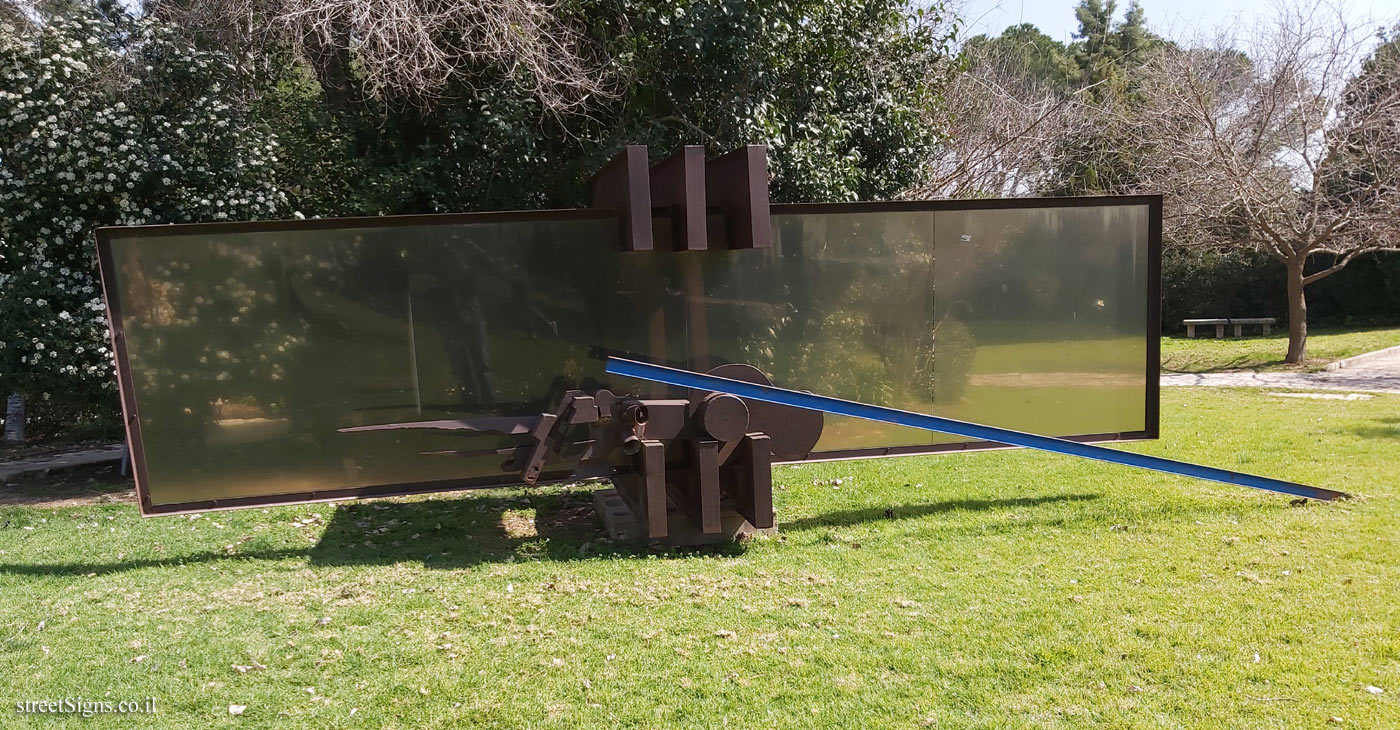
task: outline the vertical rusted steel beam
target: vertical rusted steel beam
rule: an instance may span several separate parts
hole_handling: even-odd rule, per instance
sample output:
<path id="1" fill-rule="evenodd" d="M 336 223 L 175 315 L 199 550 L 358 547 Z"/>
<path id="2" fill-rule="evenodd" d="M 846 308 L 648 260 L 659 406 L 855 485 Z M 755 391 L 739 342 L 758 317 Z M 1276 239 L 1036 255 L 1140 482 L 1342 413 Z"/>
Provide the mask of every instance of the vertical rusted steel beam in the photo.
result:
<path id="1" fill-rule="evenodd" d="M 647 148 L 643 145 L 626 145 L 621 152 L 595 174 L 592 180 L 592 207 L 618 209 L 621 214 L 621 242 L 624 251 L 649 251 L 653 249 L 651 188 L 648 170 Z"/>
<path id="2" fill-rule="evenodd" d="M 642 439 L 641 450 L 635 456 L 635 473 L 613 476 L 612 481 L 642 528 L 645 538 L 650 540 L 665 539 L 668 535 L 665 453 L 664 443 L 658 440 Z"/>
<path id="3" fill-rule="evenodd" d="M 667 503 L 665 469 L 665 450 L 663 442 L 654 440 L 644 440 L 642 452 L 638 456 L 642 486 L 641 512 L 638 516 L 642 523 L 647 539 L 662 539 L 668 536 Z"/>
<path id="4" fill-rule="evenodd" d="M 653 207 L 665 210 L 670 219 L 672 251 L 704 250 L 707 246 L 705 164 L 703 147 L 696 145 L 686 145 L 650 169 L 650 187 Z"/>
<path id="5" fill-rule="evenodd" d="M 771 246 L 772 240 L 766 147 L 762 145 L 748 145 L 725 154 L 707 162 L 705 166 L 706 195 L 708 204 L 720 208 L 724 214 L 726 246 L 731 249 L 766 248 Z"/>
<path id="6" fill-rule="evenodd" d="M 709 440 L 687 440 L 684 444 L 685 462 L 683 466 L 668 470 L 668 485 L 672 503 L 680 509 L 703 534 L 712 535 L 720 532 L 722 525 L 721 516 L 720 443 Z"/>
<path id="7" fill-rule="evenodd" d="M 771 468 L 771 439 L 764 433 L 748 433 L 740 442 L 738 460 L 727 468 L 729 478 L 723 481 L 735 503 L 737 511 L 742 515 L 757 529 L 765 529 L 774 527 Z"/>

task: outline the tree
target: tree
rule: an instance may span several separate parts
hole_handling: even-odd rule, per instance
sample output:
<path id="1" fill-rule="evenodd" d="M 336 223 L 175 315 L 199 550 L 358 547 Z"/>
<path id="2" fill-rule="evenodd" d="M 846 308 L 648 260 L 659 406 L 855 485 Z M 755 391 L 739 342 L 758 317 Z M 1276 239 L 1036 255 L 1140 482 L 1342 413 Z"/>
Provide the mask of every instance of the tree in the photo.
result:
<path id="1" fill-rule="evenodd" d="M 1080 0 L 1074 11 L 1080 29 L 1074 34 L 1076 41 L 1073 50 L 1073 58 L 1080 69 L 1081 81 L 1085 86 L 1099 81 L 1119 55 L 1111 23 L 1116 9 L 1116 0 Z"/>
<path id="2" fill-rule="evenodd" d="M 974 37 L 963 46 L 964 71 L 948 85 L 941 123 L 949 132 L 930 160 L 930 180 L 908 194 L 967 196 L 1043 194 L 1066 195 L 1123 190 L 1134 187 L 1137 149 L 1110 111 L 1135 104 L 1136 71 L 1150 50 L 1166 42 L 1146 30 L 1144 13 L 1139 3 L 1131 2 L 1123 19 L 1114 24 L 1115 2 L 1082 0 L 1075 10 L 1080 26 L 1075 42 L 1066 47 L 1027 24 L 1010 27 L 996 38 Z"/>
<path id="3" fill-rule="evenodd" d="M 868 199 L 891 196 L 918 180 L 922 157 L 943 134 L 932 121 L 946 83 L 955 69 L 948 52 L 954 29 L 939 2 L 914 9 L 903 0 L 786 0 L 781 2 L 685 3 L 628 0 L 618 4 L 631 25 L 610 48 L 614 57 L 629 58 L 633 76 L 623 100 L 606 108 L 606 149 L 633 138 L 666 149 L 686 142 L 705 144 L 716 152 L 754 141 L 770 145 L 773 198 L 779 201 Z"/>
<path id="4" fill-rule="evenodd" d="M 1062 43 L 1045 34 L 1031 23 L 1007 27 L 998 37 L 980 35 L 967 39 L 962 46 L 968 71 L 977 68 L 980 62 L 992 59 L 1023 76 L 1058 90 L 1067 90 L 1077 85 L 1079 72 L 1070 50 Z"/>
<path id="5" fill-rule="evenodd" d="M 284 210 L 285 197 L 272 179 L 277 140 L 220 97 L 229 61 L 220 54 L 193 49 L 176 41 L 158 22 L 134 20 L 122 13 L 88 12 L 78 18 L 50 17 L 23 29 L 0 25 L 0 210 L 0 392 L 23 392 L 40 403 L 62 399 L 84 414 L 108 412 L 114 403 L 111 354 L 92 241 L 93 228 L 102 225 L 263 218 Z"/>
<path id="6" fill-rule="evenodd" d="M 222 51 L 241 62 L 245 78 L 251 81 L 278 75 L 276 63 L 294 52 L 311 70 L 332 107 L 343 109 L 368 101 L 424 107 L 465 87 L 479 91 L 504 82 L 520 87 L 549 113 L 566 114 L 583 109 L 591 97 L 610 93 L 611 78 L 595 44 L 583 34 L 583 16 L 549 0 L 323 0 L 145 0 L 145 11 L 183 30 L 189 40 Z"/>
<path id="7" fill-rule="evenodd" d="M 1395 109 L 1389 107 L 1400 93 L 1400 23 L 1388 33 L 1384 30 L 1379 34 L 1380 44 L 1371 56 L 1363 62 L 1360 73 L 1346 84 L 1337 113 L 1338 125 L 1325 165 L 1326 194 L 1332 205 L 1359 204 L 1384 204 L 1378 198 L 1385 190 L 1383 182 L 1400 177 L 1400 116 L 1394 115 Z M 1384 121 L 1385 114 L 1392 114 L 1390 124 Z"/>
<path id="8" fill-rule="evenodd" d="M 1130 0 L 1122 21 L 1115 27 L 1113 40 L 1117 59 L 1131 59 L 1148 50 L 1162 40 L 1147 30 L 1145 10 L 1137 0 Z"/>
<path id="9" fill-rule="evenodd" d="M 1111 18 L 1117 4 L 1083 0 L 1075 11 L 1081 25 L 1072 48 L 1079 67 L 1083 102 L 1072 109 L 1075 114 L 1074 133 L 1061 138 L 1055 156 L 1059 163 L 1040 191 L 1047 194 L 1062 195 L 1120 192 L 1138 187 L 1136 158 L 1140 152 L 1132 136 L 1118 121 L 1126 115 L 1130 115 L 1137 102 L 1138 71 L 1151 52 L 1168 42 L 1146 30 L 1145 13 L 1136 1 L 1130 3 L 1122 19 L 1115 24 Z"/>
<path id="10" fill-rule="evenodd" d="M 1011 27 L 997 38 L 975 37 L 963 45 L 962 62 L 965 70 L 949 82 L 936 124 L 947 132 L 941 142 L 929 153 L 925 181 L 904 193 L 912 198 L 1013 196 L 1031 194 L 1042 188 L 1059 167 L 1055 153 L 1065 147 L 1078 117 L 1074 107 L 1082 102 L 1080 95 L 1068 87 L 1079 78 L 1064 46 L 1029 25 Z"/>
<path id="11" fill-rule="evenodd" d="M 283 54 L 296 60 L 273 82 L 248 71 L 256 106 L 274 128 L 307 133 L 302 142 L 287 141 L 315 160 L 337 159 L 335 175 L 295 185 L 294 198 L 309 213 L 396 213 L 586 205 L 588 177 L 624 144 L 638 141 L 662 153 L 681 144 L 704 144 L 713 154 L 755 141 L 769 144 L 775 200 L 849 199 L 891 196 L 918 179 L 920 157 L 941 135 L 931 117 L 951 71 L 952 20 L 937 2 L 918 9 L 904 0 L 694 2 L 670 0 L 589 0 L 533 5 L 550 11 L 545 33 L 564 35 L 588 78 L 608 82 L 596 92 L 560 81 L 549 88 L 578 90 L 577 106 L 551 104 L 530 64 L 509 55 L 473 54 L 451 24 L 404 24 L 426 48 L 458 43 L 450 70 L 436 74 L 431 94 L 399 94 L 400 86 L 372 80 L 396 72 L 396 55 L 363 56 L 357 33 L 330 35 L 332 42 L 315 52 L 294 34 L 259 34 L 265 23 L 234 24 L 247 30 L 226 38 L 211 30 L 223 7 L 253 5 L 277 28 L 304 17 L 310 0 L 158 0 L 152 10 L 181 25 L 192 42 L 237 49 L 272 46 L 262 55 Z M 441 4 L 423 0 L 403 0 L 404 13 L 424 13 Z M 353 15 L 364 2 L 345 1 L 333 5 Z M 481 3 L 480 13 L 494 13 L 496 5 Z M 356 201 L 359 210 L 345 210 L 342 201 Z"/>
<path id="12" fill-rule="evenodd" d="M 1283 10 L 1272 25 L 1261 27 L 1240 52 L 1234 39 L 1223 38 L 1208 46 L 1185 50 L 1166 48 L 1147 66 L 1141 85 L 1142 105 L 1120 119 L 1152 152 L 1141 159 L 1143 187 L 1166 193 L 1169 236 L 1184 244 L 1257 247 L 1285 266 L 1289 325 L 1288 363 L 1304 362 L 1307 336 L 1307 286 L 1338 271 L 1363 253 L 1396 249 L 1400 212 L 1400 170 L 1394 165 L 1400 102 L 1392 51 L 1377 53 L 1361 73 L 1348 80 L 1347 74 L 1360 67 L 1367 44 L 1339 17 L 1329 19 L 1317 11 L 1296 7 Z"/>

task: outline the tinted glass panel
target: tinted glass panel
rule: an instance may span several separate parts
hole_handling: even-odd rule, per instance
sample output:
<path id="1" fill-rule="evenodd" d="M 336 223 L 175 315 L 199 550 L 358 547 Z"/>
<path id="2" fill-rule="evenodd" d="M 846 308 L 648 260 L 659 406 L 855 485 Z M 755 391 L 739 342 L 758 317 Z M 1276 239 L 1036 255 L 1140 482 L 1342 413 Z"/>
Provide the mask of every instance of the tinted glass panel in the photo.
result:
<path id="1" fill-rule="evenodd" d="M 609 381 L 602 371 L 604 355 L 618 353 L 699 370 L 727 362 L 754 363 L 781 386 L 1052 435 L 1136 432 L 1146 428 L 1148 207 L 1113 205 L 1096 207 L 848 212 L 796 207 L 774 215 L 774 247 L 743 251 L 619 253 L 616 219 L 601 215 L 488 222 L 468 216 L 444 217 L 441 223 L 233 228 L 108 230 L 108 281 L 118 301 L 145 463 L 144 490 L 153 506 L 281 494 L 287 502 L 329 490 L 429 483 L 431 488 L 513 481 L 501 468 L 507 453 L 526 442 L 525 426 L 566 388 L 604 386 L 641 395 L 679 395 L 651 383 Z M 818 452 L 947 443 L 952 439 L 902 427 L 829 417 Z M 494 418 L 504 432 L 340 431 L 351 426 L 460 418 Z"/>
<path id="2" fill-rule="evenodd" d="M 147 469 L 147 491 L 154 504 L 501 475 L 499 450 L 525 442 L 521 435 L 414 432 L 340 433 L 340 427 L 476 415 L 521 416 L 545 410 L 556 377 L 579 382 L 602 375 L 602 364 L 590 347 L 645 352 L 649 329 L 636 326 L 636 314 L 656 308 L 663 289 L 654 277 L 637 276 L 646 259 L 616 254 L 615 221 L 595 220 L 258 232 L 113 239 L 112 256 Z"/>
<path id="3" fill-rule="evenodd" d="M 1146 205 L 938 212 L 935 223 L 935 414 L 1046 435 L 1097 434 L 1137 431 L 1145 428 L 1148 314 L 1148 209 Z"/>
<path id="4" fill-rule="evenodd" d="M 932 399 L 926 389 L 933 380 L 932 341 L 935 321 L 934 212 L 881 212 L 859 213 L 774 215 L 774 243 L 772 249 L 688 254 L 702 259 L 706 297 L 692 310 L 692 327 L 703 322 L 703 335 L 691 334 L 709 350 L 696 367 L 728 361 L 751 362 L 769 375 L 777 385 L 860 401 L 927 412 Z M 927 432 L 828 415 L 818 451 L 931 442 Z"/>
<path id="5" fill-rule="evenodd" d="M 690 318 L 706 329 L 693 339 L 708 346 L 711 360 L 750 362 L 772 376 L 776 384 L 843 398 L 1049 435 L 1085 435 L 1140 431 L 1145 428 L 1147 311 L 1148 211 L 1146 205 L 988 210 L 775 215 L 775 242 L 772 250 L 692 254 L 702 258 L 706 297 Z M 818 450 L 828 451 L 955 442 L 961 439 L 893 425 L 829 416 Z"/>

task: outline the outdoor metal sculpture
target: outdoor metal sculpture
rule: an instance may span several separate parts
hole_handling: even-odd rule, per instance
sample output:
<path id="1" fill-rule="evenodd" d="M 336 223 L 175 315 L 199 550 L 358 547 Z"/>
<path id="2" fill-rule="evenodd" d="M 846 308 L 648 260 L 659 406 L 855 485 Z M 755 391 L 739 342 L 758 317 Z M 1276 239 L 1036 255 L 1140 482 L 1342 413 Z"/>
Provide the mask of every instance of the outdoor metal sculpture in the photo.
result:
<path id="1" fill-rule="evenodd" d="M 1339 492 L 1092 446 L 1083 442 L 1156 438 L 1161 198 L 1137 197 L 769 205 L 764 148 L 750 146 L 705 162 L 702 148 L 687 147 L 649 168 L 646 148 L 630 145 L 594 177 L 592 209 L 101 229 L 99 255 L 141 508 L 153 514 L 600 478 L 613 481 L 647 539 L 673 538 L 678 518 L 703 538 L 773 527 L 771 465 L 1023 445 L 1324 500 Z M 837 398 L 769 387 L 775 374 L 788 385 L 825 390 Z M 864 428 L 848 416 L 897 425 Z"/>
<path id="2" fill-rule="evenodd" d="M 414 422 L 344 428 L 347 433 L 395 430 L 435 430 L 527 434 L 532 443 L 496 452 L 503 458 L 502 470 L 519 476 L 521 483 L 532 485 L 547 477 L 610 476 L 649 539 L 667 538 L 669 530 L 668 503 L 682 511 L 703 535 L 717 535 L 722 529 L 721 502 L 726 501 L 755 529 L 774 528 L 771 476 L 773 457 L 790 461 L 806 459 L 820 438 L 824 419 L 820 411 L 764 402 L 751 403 L 731 394 L 693 390 L 687 399 L 654 399 L 615 394 L 606 388 L 589 393 L 575 389 L 564 392 L 553 410 L 532 417 Z M 767 385 L 769 379 L 751 365 L 729 364 L 710 370 L 712 376 Z"/>

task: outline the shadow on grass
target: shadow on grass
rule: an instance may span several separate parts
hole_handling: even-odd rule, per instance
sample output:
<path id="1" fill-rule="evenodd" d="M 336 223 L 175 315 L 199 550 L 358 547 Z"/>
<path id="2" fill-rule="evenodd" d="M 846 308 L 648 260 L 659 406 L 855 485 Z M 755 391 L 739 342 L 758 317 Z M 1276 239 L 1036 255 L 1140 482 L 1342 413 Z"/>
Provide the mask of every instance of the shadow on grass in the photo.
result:
<path id="1" fill-rule="evenodd" d="M 312 565 L 368 565 L 420 560 L 428 568 L 453 569 L 485 563 L 524 559 L 563 561 L 646 553 L 646 547 L 617 546 L 608 541 L 593 506 L 590 490 L 569 490 L 560 492 L 478 496 L 466 499 L 354 503 L 341 506 L 327 525 L 321 539 L 308 553 Z M 706 552 L 742 552 L 741 546 L 729 545 Z"/>
<path id="2" fill-rule="evenodd" d="M 1225 361 L 1208 366 L 1203 366 L 1192 358 L 1184 355 L 1178 356 L 1174 355 L 1162 356 L 1161 371 L 1165 374 L 1202 374 L 1267 369 L 1278 369 L 1286 366 L 1282 353 L 1276 359 L 1261 359 L 1248 353 Z"/>
<path id="3" fill-rule="evenodd" d="M 780 529 L 786 531 L 800 531 L 822 528 L 847 526 L 881 520 L 906 519 L 957 511 L 981 511 L 1019 507 L 1032 507 L 1050 503 L 1087 501 L 1101 498 L 1100 494 L 1071 494 L 997 499 L 966 499 L 920 504 L 891 506 L 887 508 L 876 507 L 827 513 L 790 521 L 780 521 Z"/>
<path id="4" fill-rule="evenodd" d="M 456 569 L 483 564 L 523 560 L 575 561 L 635 557 L 653 552 L 644 546 L 617 546 L 607 541 L 592 507 L 591 493 L 585 490 L 498 496 L 479 495 L 459 499 L 404 502 L 363 502 L 340 505 L 330 518 L 318 543 L 304 548 L 243 548 L 232 554 L 218 548 L 189 554 L 108 562 L 0 563 L 0 574 L 48 577 L 74 577 L 195 564 L 305 559 L 313 566 L 359 566 L 419 562 L 430 569 Z M 1071 494 L 999 499 L 969 499 L 840 511 L 780 523 L 780 531 L 794 532 L 963 511 L 984 511 L 1099 500 L 1099 494 Z M 746 551 L 744 544 L 730 543 L 703 548 L 663 550 L 660 557 L 682 557 L 696 555 L 735 556 Z M 1023 522 L 978 526 L 976 532 L 1020 530 L 1043 524 L 1030 519 Z M 1081 519 L 1092 520 L 1092 515 L 1058 515 L 1047 522 L 1059 524 Z"/>
<path id="5" fill-rule="evenodd" d="M 1374 419 L 1370 422 L 1350 426 L 1346 429 L 1351 433 L 1362 438 L 1383 438 L 1400 439 L 1400 417 L 1389 417 L 1385 418 Z"/>

